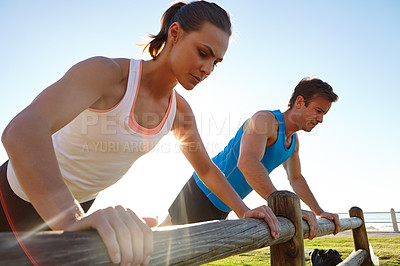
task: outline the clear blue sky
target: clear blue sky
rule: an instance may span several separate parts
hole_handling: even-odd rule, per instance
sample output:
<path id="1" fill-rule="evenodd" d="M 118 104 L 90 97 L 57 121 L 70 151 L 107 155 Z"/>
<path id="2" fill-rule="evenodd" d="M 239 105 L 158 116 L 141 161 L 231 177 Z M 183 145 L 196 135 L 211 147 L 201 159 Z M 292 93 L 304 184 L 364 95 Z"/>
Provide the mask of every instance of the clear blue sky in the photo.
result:
<path id="1" fill-rule="evenodd" d="M 302 171 L 321 206 L 327 211 L 346 212 L 351 206 L 359 206 L 365 211 L 389 211 L 390 207 L 400 212 L 399 142 L 397 135 L 399 131 L 400 67 L 400 2 L 395 0 L 371 1 L 269 1 L 264 0 L 242 1 L 223 0 L 217 2 L 231 13 L 234 35 L 224 60 L 207 80 L 190 92 L 177 88 L 187 99 L 195 113 L 201 134 L 211 156 L 215 155 L 226 144 L 246 118 L 261 109 L 285 109 L 293 89 L 302 77 L 315 75 L 331 84 L 340 98 L 332 107 L 324 122 L 311 133 L 300 133 Z M 147 58 L 136 44 L 145 42 L 147 33 L 158 33 L 161 15 L 172 2 L 168 0 L 138 1 L 119 0 L 111 1 L 52 1 L 2 0 L 0 4 L 0 98 L 2 102 L 0 116 L 0 130 L 42 90 L 62 76 L 71 65 L 92 56 Z M 163 215 L 192 172 L 192 168 L 178 151 L 173 135 L 168 135 L 153 152 L 138 160 L 127 176 L 116 185 L 100 195 L 95 204 L 95 208 L 119 204 L 129 207 L 142 216 Z M 272 180 L 278 189 L 290 189 L 284 170 L 280 168 L 271 173 Z M 245 200 L 252 208 L 264 203 L 254 192 Z M 4 161 L 8 158 L 3 147 L 0 147 L 0 160 Z"/>

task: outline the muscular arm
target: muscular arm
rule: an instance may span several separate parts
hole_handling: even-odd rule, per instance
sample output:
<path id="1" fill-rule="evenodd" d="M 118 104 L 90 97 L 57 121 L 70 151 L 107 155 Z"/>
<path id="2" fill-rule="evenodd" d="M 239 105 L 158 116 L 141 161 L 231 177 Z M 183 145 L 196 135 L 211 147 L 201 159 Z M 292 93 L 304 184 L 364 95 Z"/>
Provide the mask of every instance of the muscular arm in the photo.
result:
<path id="1" fill-rule="evenodd" d="M 152 253 L 152 239 L 151 230 L 146 228 L 132 211 L 119 207 L 100 210 L 90 215 L 86 216 L 63 180 L 53 147 L 51 135 L 66 125 L 80 113 L 88 107 L 99 108 L 114 98 L 115 94 L 121 87 L 122 77 L 120 65 L 114 60 L 99 57 L 89 59 L 81 62 L 72 67 L 61 79 L 47 88 L 27 107 L 10 122 L 1 137 L 19 182 L 22 188 L 36 210 L 52 229 L 65 230 L 78 230 L 97 229 L 107 248 L 112 262 L 117 263 L 146 263 L 146 258 Z"/>
<path id="2" fill-rule="evenodd" d="M 275 216 L 269 208 L 265 206 L 251 211 L 244 203 L 239 196 L 226 179 L 224 175 L 211 160 L 205 148 L 198 132 L 194 116 L 190 108 L 184 99 L 179 96 L 177 101 L 178 109 L 174 125 L 174 133 L 176 138 L 180 143 L 181 150 L 185 156 L 192 165 L 198 175 L 208 188 L 237 214 L 239 218 L 253 217 L 258 218 L 264 218 L 270 226 L 272 235 L 277 238 L 280 228 L 279 223 Z"/>
<path id="3" fill-rule="evenodd" d="M 286 171 L 291 185 L 294 191 L 300 198 L 303 202 L 309 206 L 312 211 L 322 218 L 326 218 L 334 221 L 336 226 L 335 230 L 335 234 L 338 233 L 340 225 L 339 218 L 337 214 L 326 212 L 320 207 L 318 203 L 301 172 L 301 168 L 299 156 L 299 142 L 297 138 L 296 146 L 295 150 L 293 154 L 283 165 Z M 316 233 L 317 228 L 313 231 L 310 227 L 310 238 L 313 238 Z M 310 220 L 308 220 L 311 227 Z"/>
<path id="4" fill-rule="evenodd" d="M 198 175 L 207 186 L 211 190 L 234 211 L 239 217 L 243 217 L 245 212 L 246 212 L 250 209 L 245 205 L 236 192 L 227 181 L 223 174 L 215 165 L 211 160 L 204 146 L 198 131 L 194 116 L 188 104 L 182 97 L 178 96 L 177 98 L 178 108 L 174 125 L 174 135 L 179 142 L 181 151 L 191 164 Z"/>
<path id="5" fill-rule="evenodd" d="M 254 114 L 252 118 L 248 120 L 243 130 L 240 153 L 237 166 L 244 176 L 249 185 L 263 198 L 266 200 L 270 194 L 276 190 L 276 189 L 270 179 L 268 171 L 261 162 L 261 160 L 264 156 L 265 148 L 269 139 L 273 136 L 277 129 L 274 115 L 266 111 L 261 111 Z"/>
<path id="6" fill-rule="evenodd" d="M 287 173 L 290 184 L 294 191 L 307 206 L 318 215 L 321 215 L 323 212 L 322 208 L 319 205 L 313 194 L 310 189 L 305 179 L 301 173 L 301 168 L 299 156 L 299 143 L 297 138 L 295 150 L 293 154 L 283 165 Z"/>
<path id="7" fill-rule="evenodd" d="M 116 70 L 109 74 L 113 67 L 107 60 L 97 58 L 81 62 L 74 66 L 58 81 L 44 90 L 35 100 L 12 120 L 3 133 L 2 140 L 22 188 L 38 212 L 49 224 L 52 229 L 63 229 L 78 218 L 82 216 L 83 212 L 77 204 L 62 178 L 52 143 L 51 135 L 68 123 L 81 112 L 98 101 L 106 91 L 106 86 L 111 86 Z M 99 78 L 100 73 L 104 75 L 104 79 Z"/>
<path id="8" fill-rule="evenodd" d="M 272 144 L 276 141 L 277 136 L 275 135 L 277 131 L 276 119 L 270 112 L 264 111 L 260 111 L 251 118 L 244 129 L 238 163 L 238 168 L 240 169 L 249 185 L 262 197 L 266 200 L 270 194 L 276 190 L 270 179 L 268 172 L 261 162 L 265 151 L 265 147 Z M 291 185 L 298 196 L 315 212 L 322 217 L 326 214 L 319 206 L 300 171 L 300 162 L 298 158 L 298 146 L 296 146 L 295 152 L 288 161 L 283 164 L 288 174 Z M 310 240 L 318 233 L 318 223 L 314 213 L 306 211 L 302 211 L 302 217 L 307 220 L 310 227 Z M 336 223 L 338 226 L 338 217 L 332 216 Z"/>

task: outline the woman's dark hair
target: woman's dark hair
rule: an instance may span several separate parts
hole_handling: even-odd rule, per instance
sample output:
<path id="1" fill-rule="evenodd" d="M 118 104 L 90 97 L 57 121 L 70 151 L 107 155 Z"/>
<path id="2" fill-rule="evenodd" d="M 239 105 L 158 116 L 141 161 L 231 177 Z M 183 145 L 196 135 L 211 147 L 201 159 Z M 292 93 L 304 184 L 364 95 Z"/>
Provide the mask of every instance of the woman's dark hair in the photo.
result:
<path id="1" fill-rule="evenodd" d="M 231 36 L 231 24 L 228 12 L 216 4 L 205 1 L 194 1 L 187 4 L 182 2 L 175 3 L 164 12 L 161 22 L 161 27 L 160 32 L 156 35 L 150 34 L 151 41 L 145 46 L 145 50 L 148 47 L 150 55 L 154 58 L 157 56 L 167 41 L 169 28 L 174 22 L 178 22 L 184 31 L 188 32 L 200 30 L 205 22 L 209 22 L 222 30 Z"/>
<path id="2" fill-rule="evenodd" d="M 302 96 L 305 101 L 305 105 L 308 106 L 309 102 L 313 99 L 317 97 L 322 97 L 332 102 L 337 101 L 338 97 L 333 91 L 332 87 L 327 83 L 317 78 L 312 77 L 308 77 L 302 79 L 295 88 L 295 89 L 290 99 L 288 106 L 289 110 L 293 107 L 296 100 L 298 96 Z"/>

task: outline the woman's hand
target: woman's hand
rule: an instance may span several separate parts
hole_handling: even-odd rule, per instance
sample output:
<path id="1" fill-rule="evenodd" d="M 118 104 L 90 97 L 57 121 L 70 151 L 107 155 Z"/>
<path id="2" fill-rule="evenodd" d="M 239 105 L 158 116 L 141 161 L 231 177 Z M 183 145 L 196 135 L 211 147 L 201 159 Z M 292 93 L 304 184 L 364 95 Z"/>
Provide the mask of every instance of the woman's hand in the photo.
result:
<path id="1" fill-rule="evenodd" d="M 113 263 L 123 265 L 146 265 L 149 263 L 153 250 L 153 233 L 151 229 L 137 217 L 132 210 L 123 208 L 122 206 L 118 206 L 99 210 L 87 216 L 82 218 L 69 227 L 67 230 L 74 231 L 92 229 L 96 229 L 104 242 L 111 260 Z"/>
<path id="2" fill-rule="evenodd" d="M 260 218 L 265 220 L 269 226 L 272 237 L 275 239 L 279 238 L 280 228 L 280 224 L 277 218 L 273 212 L 270 207 L 263 205 L 261 206 L 256 208 L 245 212 L 242 218 Z"/>

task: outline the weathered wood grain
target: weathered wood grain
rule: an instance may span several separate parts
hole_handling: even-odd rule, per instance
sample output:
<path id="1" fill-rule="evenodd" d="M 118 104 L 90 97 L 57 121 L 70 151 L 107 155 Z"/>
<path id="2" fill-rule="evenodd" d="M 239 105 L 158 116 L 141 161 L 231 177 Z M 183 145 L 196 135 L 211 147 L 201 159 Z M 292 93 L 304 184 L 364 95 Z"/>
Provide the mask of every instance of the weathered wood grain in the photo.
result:
<path id="1" fill-rule="evenodd" d="M 281 227 L 280 237 L 275 241 L 271 236 L 268 226 L 263 220 L 250 218 L 248 219 L 213 221 L 182 226 L 160 228 L 154 232 L 154 251 L 150 265 L 196 265 L 216 260 L 260 248 L 286 242 L 294 236 L 294 226 L 287 218 L 278 217 Z M 96 231 L 85 231 L 71 232 L 49 231 L 50 232 L 28 233 L 20 232 L 19 234 L 24 244 L 40 265 L 112 265 L 108 257 L 104 244 Z M 29 265 L 29 261 L 12 233 L 0 233 L 0 265 Z M 319 226 L 318 237 L 334 233 L 334 223 L 325 219 L 318 219 Z M 361 225 L 361 220 L 356 218 L 341 219 L 341 231 L 357 228 Z M 307 223 L 303 221 L 303 231 L 305 238 L 309 231 Z"/>
<path id="2" fill-rule="evenodd" d="M 302 216 L 299 196 L 293 193 L 288 191 L 274 191 L 268 198 L 268 205 L 277 216 L 282 216 L 288 218 L 293 223 L 295 230 L 293 237 L 290 240 L 280 244 L 274 245 L 270 247 L 270 261 L 272 266 L 298 266 L 305 265 L 304 243 L 303 234 Z"/>
<path id="3" fill-rule="evenodd" d="M 364 266 L 371 266 L 372 264 L 372 258 L 371 260 L 369 245 L 368 238 L 364 221 L 363 211 L 360 208 L 356 207 L 352 207 L 349 211 L 349 216 L 352 217 L 356 217 L 362 220 L 363 221 L 361 226 L 352 230 L 355 250 L 363 249 L 367 251 L 368 255 L 368 256 L 361 265 Z"/>
<path id="4" fill-rule="evenodd" d="M 350 256 L 340 263 L 339 262 L 338 266 L 357 266 L 362 265 L 363 262 L 367 259 L 369 255 L 367 251 L 362 249 L 359 249 L 359 250 L 351 254 L 350 255 Z"/>

